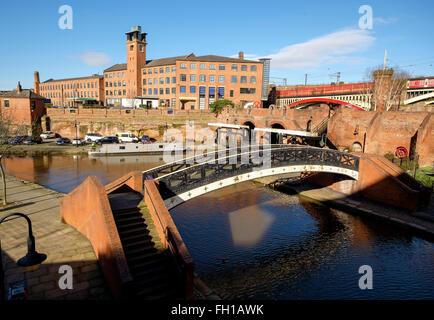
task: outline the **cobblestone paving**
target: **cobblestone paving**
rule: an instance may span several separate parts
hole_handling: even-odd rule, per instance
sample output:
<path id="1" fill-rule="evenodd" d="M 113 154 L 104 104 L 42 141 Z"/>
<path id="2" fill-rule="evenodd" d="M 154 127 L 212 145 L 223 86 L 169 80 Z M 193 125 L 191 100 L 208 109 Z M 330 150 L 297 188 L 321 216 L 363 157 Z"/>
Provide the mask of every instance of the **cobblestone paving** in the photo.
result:
<path id="1" fill-rule="evenodd" d="M 28 299 L 33 300 L 71 299 L 73 300 L 86 299 L 103 300 L 111 298 L 91 244 L 88 239 L 72 227 L 61 222 L 60 215 L 59 198 L 62 194 L 35 184 L 22 181 L 12 177 L 7 177 L 8 202 L 14 202 L 6 207 L 0 207 L 0 217 L 12 212 L 18 212 L 28 215 L 32 222 L 33 232 L 36 242 L 36 250 L 40 253 L 45 253 L 47 258 L 36 271 L 27 271 L 16 265 L 16 261 L 27 253 L 27 238 L 28 232 L 26 220 L 22 218 L 11 218 L 0 225 L 0 237 L 1 241 L 3 269 L 5 273 L 5 290 L 6 292 L 10 283 L 23 280 L 27 280 Z M 72 267 L 73 273 L 73 288 L 63 290 L 59 289 L 59 279 L 64 275 L 58 272 L 61 265 L 68 265 Z"/>

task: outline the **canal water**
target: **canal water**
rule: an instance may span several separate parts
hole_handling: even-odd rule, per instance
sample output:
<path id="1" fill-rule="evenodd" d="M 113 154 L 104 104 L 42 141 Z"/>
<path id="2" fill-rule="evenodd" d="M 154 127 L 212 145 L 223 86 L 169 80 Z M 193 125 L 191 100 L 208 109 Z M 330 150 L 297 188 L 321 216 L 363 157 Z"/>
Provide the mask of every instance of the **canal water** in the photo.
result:
<path id="1" fill-rule="evenodd" d="M 301 199 L 297 196 L 283 194 L 252 182 L 248 182 L 219 190 L 189 201 L 171 210 L 173 218 L 196 264 L 197 274 L 222 298 L 235 299 L 434 299 L 434 243 L 415 236 L 411 233 L 383 223 L 355 216 Z M 133 170 L 146 170 L 162 163 L 162 156 L 134 156 L 91 158 L 84 156 L 66 156 L 16 157 L 6 160 L 6 172 L 62 192 L 68 192 L 77 186 L 89 175 L 97 175 L 103 183 L 107 183 Z M 369 265 L 373 271 L 373 290 L 361 290 L 358 283 L 361 276 L 358 271 L 362 265 Z"/>

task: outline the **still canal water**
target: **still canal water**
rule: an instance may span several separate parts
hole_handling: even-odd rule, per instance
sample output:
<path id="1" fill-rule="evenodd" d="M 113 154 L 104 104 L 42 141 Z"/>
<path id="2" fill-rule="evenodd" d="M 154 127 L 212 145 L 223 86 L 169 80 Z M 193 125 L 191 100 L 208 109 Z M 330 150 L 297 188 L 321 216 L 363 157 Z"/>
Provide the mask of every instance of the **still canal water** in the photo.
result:
<path id="1" fill-rule="evenodd" d="M 434 299 L 434 246 L 432 242 L 414 236 L 410 233 L 378 222 L 354 216 L 323 206 L 308 202 L 296 196 L 287 195 L 250 182 L 241 184 L 199 197 L 174 208 L 171 212 L 175 222 L 196 264 L 196 270 L 202 279 L 222 297 L 230 299 Z M 61 192 L 69 192 L 83 181 L 89 175 L 97 175 L 105 184 L 133 170 L 146 170 L 162 163 L 162 156 L 150 156 L 107 157 L 91 159 L 86 156 L 40 156 L 42 157 L 8 159 L 6 165 L 7 171 L 17 176 L 46 186 Z M 373 270 L 373 290 L 360 290 L 358 286 L 360 275 L 357 270 L 363 265 L 370 265 Z"/>

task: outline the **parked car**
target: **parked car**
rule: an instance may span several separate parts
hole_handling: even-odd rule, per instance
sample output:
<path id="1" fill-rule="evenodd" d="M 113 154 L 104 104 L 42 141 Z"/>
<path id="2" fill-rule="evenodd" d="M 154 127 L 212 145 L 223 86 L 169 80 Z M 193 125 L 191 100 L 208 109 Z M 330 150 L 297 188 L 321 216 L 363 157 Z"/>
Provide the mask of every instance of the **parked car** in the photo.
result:
<path id="1" fill-rule="evenodd" d="M 149 136 L 145 135 L 143 137 L 142 135 L 141 141 L 140 139 L 141 143 L 147 144 L 152 143 L 152 142 Z"/>
<path id="2" fill-rule="evenodd" d="M 97 142 L 101 144 L 106 144 L 119 143 L 119 141 L 118 137 L 114 136 L 108 136 L 104 137 Z"/>
<path id="3" fill-rule="evenodd" d="M 34 136 L 30 136 L 26 138 L 21 142 L 24 144 L 40 144 L 42 143 L 42 139 L 40 137 Z"/>
<path id="4" fill-rule="evenodd" d="M 13 144 L 19 144 L 23 142 L 25 138 L 26 139 L 29 136 L 25 135 L 23 136 L 18 136 L 12 139 L 11 139 L 10 143 Z"/>
<path id="5" fill-rule="evenodd" d="M 81 138 L 75 138 L 72 140 L 72 144 L 75 145 L 81 145 L 85 144 L 85 141 Z"/>
<path id="6" fill-rule="evenodd" d="M 101 135 L 97 133 L 89 133 L 85 136 L 84 140 L 89 143 L 93 142 L 97 142 L 103 138 L 102 135 Z"/>
<path id="7" fill-rule="evenodd" d="M 45 139 L 47 139 L 56 138 L 56 134 L 54 132 L 48 131 L 47 132 L 43 132 L 45 133 L 40 134 L 40 138 Z"/>
<path id="8" fill-rule="evenodd" d="M 120 143 L 129 142 L 138 142 L 138 139 L 134 134 L 130 133 L 117 133 L 117 137 L 118 137 Z"/>
<path id="9" fill-rule="evenodd" d="M 58 145 L 70 144 L 71 143 L 70 139 L 66 138 L 61 138 L 57 140 L 56 143 Z"/>
<path id="10" fill-rule="evenodd" d="M 5 137 L 0 137 L 0 144 L 8 144 L 12 138 L 7 136 Z"/>

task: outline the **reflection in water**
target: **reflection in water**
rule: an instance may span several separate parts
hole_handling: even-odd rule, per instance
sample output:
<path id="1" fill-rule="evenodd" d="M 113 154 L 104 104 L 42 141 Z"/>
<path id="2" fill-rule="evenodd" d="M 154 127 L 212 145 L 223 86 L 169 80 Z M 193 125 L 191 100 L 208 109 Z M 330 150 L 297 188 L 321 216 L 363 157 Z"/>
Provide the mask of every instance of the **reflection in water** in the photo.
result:
<path id="1" fill-rule="evenodd" d="M 220 295 L 228 299 L 420 299 L 434 299 L 434 248 L 432 243 L 412 236 L 407 233 L 377 222 L 363 219 L 320 205 L 301 200 L 296 196 L 287 195 L 249 183 L 244 183 L 193 199 L 171 210 L 172 215 L 196 264 L 197 271 L 204 281 Z M 374 291 L 361 291 L 358 286 L 358 268 L 365 264 L 372 265 L 374 272 Z"/>
<path id="2" fill-rule="evenodd" d="M 90 158 L 86 155 L 72 155 L 52 156 L 44 155 L 46 156 L 28 157 L 10 157 L 5 159 L 5 167 L 7 173 L 23 179 L 29 181 L 41 184 L 57 191 L 67 193 L 83 182 L 88 176 L 93 175 L 97 176 L 103 184 L 109 183 L 127 173 L 136 170 L 143 171 L 154 167 L 163 164 L 163 155 L 138 156 L 132 155 L 125 156 L 95 157 Z"/>
<path id="3" fill-rule="evenodd" d="M 205 282 L 224 298 L 236 299 L 434 299 L 434 247 L 431 242 L 415 237 L 409 233 L 381 223 L 354 216 L 256 185 L 248 182 L 215 191 L 189 201 L 171 210 L 173 218 L 196 264 L 196 270 Z M 108 183 L 133 170 L 145 170 L 163 163 L 162 156 L 121 156 L 90 158 L 86 156 L 70 156 L 17 157 L 6 159 L 6 169 L 8 173 L 62 192 L 70 192 L 90 175 L 96 175 L 104 183 Z M 360 290 L 358 286 L 358 268 L 366 264 L 372 266 L 374 274 L 374 290 Z"/>
<path id="4" fill-rule="evenodd" d="M 234 246 L 251 246 L 260 242 L 264 235 L 264 234 L 273 222 L 274 218 L 271 214 L 265 213 L 260 213 L 256 211 L 252 207 L 249 207 L 241 209 L 229 213 L 229 220 L 232 238 Z"/>

